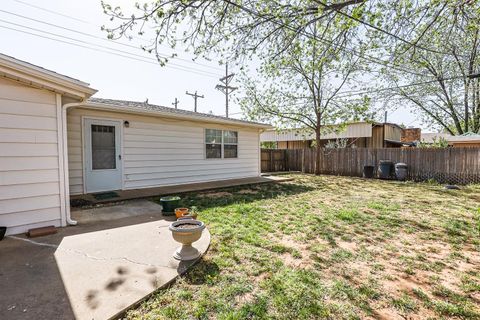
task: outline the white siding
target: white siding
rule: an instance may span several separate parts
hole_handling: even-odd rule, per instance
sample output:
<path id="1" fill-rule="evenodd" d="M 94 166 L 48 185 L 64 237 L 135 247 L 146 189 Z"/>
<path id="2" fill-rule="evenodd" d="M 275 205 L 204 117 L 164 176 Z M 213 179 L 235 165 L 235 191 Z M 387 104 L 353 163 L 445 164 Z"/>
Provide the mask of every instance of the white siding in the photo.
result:
<path id="1" fill-rule="evenodd" d="M 122 120 L 128 120 L 130 124 L 129 128 L 123 128 L 122 147 L 124 189 L 131 189 L 209 181 L 258 176 L 259 172 L 259 134 L 257 129 L 168 119 L 150 116 L 141 116 L 129 114 L 97 111 L 78 108 L 68 111 L 67 122 L 70 183 L 70 194 L 83 193 L 82 136 L 82 116 Z M 204 150 L 204 128 L 226 129 L 238 131 L 239 138 L 238 145 L 238 159 L 205 159 Z"/>
<path id="2" fill-rule="evenodd" d="M 59 167 L 57 137 L 57 120 L 55 94 L 45 90 L 41 90 L 22 85 L 12 81 L 0 79 L 0 225 L 8 227 L 7 234 L 14 234 L 24 232 L 30 228 L 49 225 L 60 226 L 61 222 L 59 176 Z"/>

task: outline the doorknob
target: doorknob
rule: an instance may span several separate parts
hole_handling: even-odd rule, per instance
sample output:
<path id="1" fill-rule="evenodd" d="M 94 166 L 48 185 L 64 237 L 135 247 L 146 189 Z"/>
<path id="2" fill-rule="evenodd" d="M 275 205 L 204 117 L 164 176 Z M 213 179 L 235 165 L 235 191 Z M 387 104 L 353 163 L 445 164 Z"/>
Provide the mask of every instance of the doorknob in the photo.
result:
<path id="1" fill-rule="evenodd" d="M 119 155 L 118 157 L 120 161 L 122 158 L 120 154 Z"/>

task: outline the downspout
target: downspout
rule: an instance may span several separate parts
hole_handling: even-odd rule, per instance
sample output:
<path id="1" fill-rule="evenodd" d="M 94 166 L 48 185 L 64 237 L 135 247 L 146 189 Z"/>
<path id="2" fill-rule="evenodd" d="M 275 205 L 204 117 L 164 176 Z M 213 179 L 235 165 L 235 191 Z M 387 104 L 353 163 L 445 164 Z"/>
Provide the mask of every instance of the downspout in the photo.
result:
<path id="1" fill-rule="evenodd" d="M 77 221 L 73 220 L 71 217 L 70 207 L 69 200 L 70 195 L 69 184 L 68 160 L 67 125 L 67 109 L 71 107 L 81 106 L 85 104 L 82 102 L 77 103 L 69 103 L 62 105 L 62 142 L 64 153 L 63 162 L 64 160 L 64 189 L 66 201 L 65 200 L 66 211 L 65 209 L 66 215 L 66 221 L 68 225 L 77 225 Z"/>

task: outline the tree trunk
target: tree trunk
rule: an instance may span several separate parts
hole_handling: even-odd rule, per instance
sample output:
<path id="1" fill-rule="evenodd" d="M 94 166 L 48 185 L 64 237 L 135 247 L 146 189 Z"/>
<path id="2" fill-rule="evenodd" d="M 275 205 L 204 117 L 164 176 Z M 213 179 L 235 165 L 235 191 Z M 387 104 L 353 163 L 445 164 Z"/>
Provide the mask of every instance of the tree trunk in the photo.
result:
<path id="1" fill-rule="evenodd" d="M 321 153 L 320 142 L 321 144 L 320 137 L 320 127 L 319 127 L 315 129 L 316 139 L 316 160 L 315 173 L 316 175 L 320 175 L 320 159 Z"/>
<path id="2" fill-rule="evenodd" d="M 464 96 L 464 120 L 465 118 L 464 130 L 465 132 L 469 132 L 469 120 L 470 122 L 469 115 L 470 111 L 469 108 L 469 96 L 470 82 L 469 80 L 465 80 L 465 86 L 464 84 L 465 89 Z"/>

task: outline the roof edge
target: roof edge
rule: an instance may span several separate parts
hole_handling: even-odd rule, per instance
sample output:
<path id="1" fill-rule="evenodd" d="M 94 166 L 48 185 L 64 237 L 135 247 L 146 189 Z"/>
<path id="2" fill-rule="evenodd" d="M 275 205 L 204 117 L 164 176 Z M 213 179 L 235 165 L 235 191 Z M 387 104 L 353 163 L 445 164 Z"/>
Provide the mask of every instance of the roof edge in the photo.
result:
<path id="1" fill-rule="evenodd" d="M 207 118 L 201 115 L 189 114 L 178 114 L 166 111 L 158 110 L 141 110 L 137 108 L 125 106 L 116 106 L 111 104 L 105 103 L 92 102 L 86 101 L 80 107 L 84 106 L 84 107 L 96 109 L 110 110 L 130 113 L 137 114 L 145 114 L 161 116 L 165 116 L 171 118 L 189 120 L 214 123 L 235 125 L 240 126 L 256 128 L 261 129 L 269 129 L 273 127 L 271 125 L 252 122 L 247 122 L 239 120 L 219 117 L 217 118 Z"/>
<path id="2" fill-rule="evenodd" d="M 0 74 L 3 74 L 7 78 L 28 83 L 33 86 L 38 86 L 43 88 L 78 97 L 85 99 L 97 92 L 97 90 L 90 87 L 88 83 L 78 80 L 32 64 L 0 53 Z"/>

